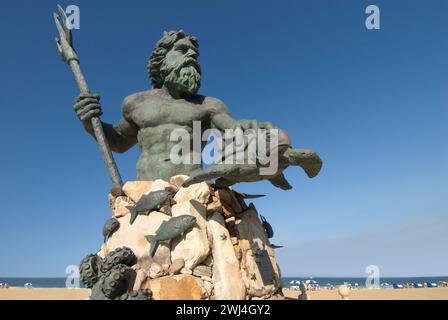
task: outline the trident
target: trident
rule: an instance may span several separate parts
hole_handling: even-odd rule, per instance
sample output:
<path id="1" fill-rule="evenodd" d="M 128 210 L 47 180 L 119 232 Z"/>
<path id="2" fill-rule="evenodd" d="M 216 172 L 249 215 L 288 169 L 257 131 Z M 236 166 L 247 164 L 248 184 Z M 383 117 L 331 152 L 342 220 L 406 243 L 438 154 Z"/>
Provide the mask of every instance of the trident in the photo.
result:
<path id="1" fill-rule="evenodd" d="M 88 94 L 89 92 L 88 86 L 80 67 L 79 59 L 73 47 L 71 29 L 71 25 L 63 8 L 59 4 L 58 7 L 59 15 L 56 13 L 53 14 L 55 23 L 59 33 L 60 37 L 55 39 L 58 50 L 62 58 L 70 67 L 73 73 L 81 94 Z M 122 184 L 122 180 L 107 141 L 105 137 L 102 125 L 99 117 L 92 117 L 91 122 L 96 140 L 98 144 L 104 161 L 114 188 L 121 190 Z M 63 27 L 59 20 L 60 18 L 63 22 Z"/>

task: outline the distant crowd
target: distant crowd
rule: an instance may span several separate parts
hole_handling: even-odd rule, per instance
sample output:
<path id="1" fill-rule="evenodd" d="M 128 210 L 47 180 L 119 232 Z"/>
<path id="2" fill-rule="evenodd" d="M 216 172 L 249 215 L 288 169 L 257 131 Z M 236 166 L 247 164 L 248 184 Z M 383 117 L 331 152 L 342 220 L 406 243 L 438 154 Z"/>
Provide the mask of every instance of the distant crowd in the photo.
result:
<path id="1" fill-rule="evenodd" d="M 0 283 L 0 288 L 8 288 L 11 286 L 7 283 Z M 25 283 L 24 286 L 26 288 L 33 288 L 33 285 L 30 283 Z"/>

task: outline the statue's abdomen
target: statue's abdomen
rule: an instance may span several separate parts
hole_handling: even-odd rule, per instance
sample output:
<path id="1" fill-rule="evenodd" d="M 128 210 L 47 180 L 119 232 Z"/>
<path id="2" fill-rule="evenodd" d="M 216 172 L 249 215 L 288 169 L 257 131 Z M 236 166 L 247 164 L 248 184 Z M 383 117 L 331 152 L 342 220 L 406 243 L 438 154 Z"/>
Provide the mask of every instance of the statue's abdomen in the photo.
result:
<path id="1" fill-rule="evenodd" d="M 200 164 L 187 160 L 191 158 L 187 153 L 181 163 L 172 158 L 171 154 L 174 148 L 180 144 L 180 140 L 176 139 L 182 136 L 183 141 L 189 143 L 190 147 L 187 152 L 191 153 L 192 141 L 191 127 L 181 126 L 174 124 L 165 124 L 155 127 L 150 127 L 141 129 L 138 134 L 138 140 L 141 152 L 140 158 L 137 163 L 137 180 L 151 180 L 160 179 L 167 180 L 172 176 L 180 174 L 189 175 L 190 172 L 200 167 Z"/>

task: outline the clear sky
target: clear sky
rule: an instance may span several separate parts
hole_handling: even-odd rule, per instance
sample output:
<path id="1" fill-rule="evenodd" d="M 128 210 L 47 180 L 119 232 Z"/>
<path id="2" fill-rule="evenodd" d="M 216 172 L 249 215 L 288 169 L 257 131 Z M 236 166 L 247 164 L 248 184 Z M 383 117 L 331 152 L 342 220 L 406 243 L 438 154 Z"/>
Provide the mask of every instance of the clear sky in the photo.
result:
<path id="1" fill-rule="evenodd" d="M 75 32 L 74 39 L 90 89 L 101 94 L 105 122 L 119 121 L 121 101 L 128 94 L 150 88 L 145 66 L 150 52 L 164 30 L 181 29 L 199 38 L 203 73 L 201 93 L 219 98 L 227 104 L 236 119 L 268 120 L 288 131 L 295 147 L 316 149 L 325 163 L 318 178 L 309 180 L 299 168 L 289 168 L 285 174 L 295 189 L 288 191 L 277 190 L 268 182 L 238 185 L 235 189 L 249 193 L 263 193 L 269 196 L 254 201 L 260 213 L 267 217 L 275 231 L 274 244 L 286 246 L 278 251 L 278 260 L 284 276 L 363 276 L 366 265 L 378 265 L 382 276 L 448 275 L 448 215 L 448 125 L 448 72 L 447 1 L 382 1 L 378 0 L 250 1 L 61 1 L 61 5 L 77 4 L 81 11 L 81 29 Z M 59 59 L 53 39 L 57 34 L 52 18 L 56 1 L 2 1 L 0 13 L 0 90 L 2 153 L 0 160 L 1 193 L 0 276 L 63 276 L 67 265 L 78 264 L 82 257 L 100 248 L 102 224 L 111 214 L 107 199 L 110 183 L 96 144 L 83 130 L 71 106 L 78 93 L 71 72 Z M 135 180 L 135 165 L 139 151 L 136 146 L 125 154 L 115 156 L 124 180 Z M 364 8 L 374 3 L 381 8 L 381 30 L 366 30 Z"/>

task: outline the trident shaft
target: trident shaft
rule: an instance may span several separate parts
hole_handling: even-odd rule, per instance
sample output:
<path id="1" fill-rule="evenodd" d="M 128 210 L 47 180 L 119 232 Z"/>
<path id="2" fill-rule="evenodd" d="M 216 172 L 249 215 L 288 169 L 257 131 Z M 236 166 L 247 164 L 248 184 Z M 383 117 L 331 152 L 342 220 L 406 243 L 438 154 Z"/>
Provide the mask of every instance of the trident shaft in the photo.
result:
<path id="1" fill-rule="evenodd" d="M 54 12 L 54 20 L 60 36 L 60 38 L 55 38 L 57 47 L 64 61 L 68 63 L 73 73 L 81 94 L 88 94 L 89 92 L 88 86 L 80 67 L 79 59 L 73 47 L 71 29 L 68 19 L 62 7 L 58 5 L 59 15 Z M 92 117 L 91 122 L 95 137 L 100 149 L 103 159 L 105 163 L 114 188 L 122 188 L 122 180 L 109 146 L 104 134 L 103 128 L 99 117 Z M 58 20 L 62 20 L 63 24 Z"/>

